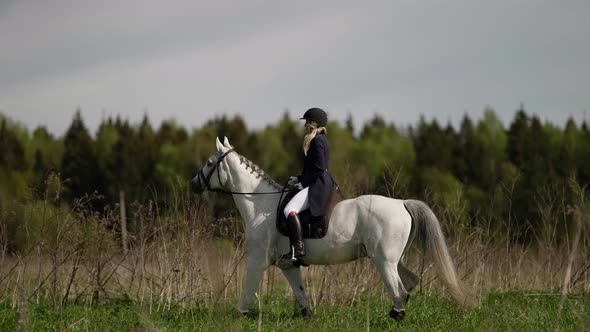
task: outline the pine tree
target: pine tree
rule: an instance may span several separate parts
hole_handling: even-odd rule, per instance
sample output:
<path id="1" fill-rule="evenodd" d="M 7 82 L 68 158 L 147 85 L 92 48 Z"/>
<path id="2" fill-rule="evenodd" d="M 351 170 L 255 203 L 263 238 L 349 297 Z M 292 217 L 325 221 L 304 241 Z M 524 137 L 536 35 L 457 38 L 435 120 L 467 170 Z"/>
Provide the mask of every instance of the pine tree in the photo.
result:
<path id="1" fill-rule="evenodd" d="M 579 132 L 573 119 L 569 118 L 566 124 L 558 156 L 554 161 L 554 168 L 560 176 L 566 179 L 575 175 L 576 173 L 576 147 L 578 143 L 577 141 L 580 136 Z"/>
<path id="2" fill-rule="evenodd" d="M 91 194 L 95 192 L 104 193 L 103 177 L 98 166 L 93 144 L 93 141 L 88 132 L 81 117 L 81 111 L 77 110 L 72 122 L 65 136 L 64 143 L 64 152 L 62 162 L 61 174 L 63 179 L 67 180 L 66 186 L 68 190 L 64 195 L 70 202 L 87 194 Z M 104 205 L 104 201 L 96 199 L 93 203 L 94 209 L 101 209 Z"/>
<path id="3" fill-rule="evenodd" d="M 159 157 L 154 131 L 146 114 L 143 119 L 138 131 L 137 130 L 135 142 L 137 143 L 135 159 L 138 164 L 140 181 L 137 194 L 137 199 L 141 201 L 151 198 L 152 193 L 147 189 L 151 187 L 153 188 L 157 186 L 157 179 L 155 179 L 155 167 Z"/>
<path id="4" fill-rule="evenodd" d="M 2 122 L 0 128 L 0 167 L 3 167 L 9 170 L 25 170 L 27 167 L 25 159 L 24 147 L 14 132 L 7 128 L 6 120 L 2 118 Z"/>
<path id="5" fill-rule="evenodd" d="M 351 114 L 349 113 L 347 117 L 345 122 L 345 126 L 346 130 L 348 130 L 351 135 L 354 135 L 354 124 L 353 119 Z"/>
<path id="6" fill-rule="evenodd" d="M 450 137 L 454 135 L 453 127 L 447 126 L 446 131 L 441 128 L 436 119 L 433 120 L 431 124 L 427 124 L 422 116 L 414 138 L 414 145 L 416 153 L 416 162 L 418 166 L 422 168 L 429 167 L 435 167 L 442 171 L 446 171 L 450 170 L 450 166 L 453 146 L 452 146 Z"/>
<path id="7" fill-rule="evenodd" d="M 512 162 L 517 168 L 521 168 L 525 165 L 530 153 L 528 150 L 532 143 L 533 139 L 531 135 L 529 122 L 530 121 L 523 107 L 521 104 L 521 108 L 517 112 L 513 121 L 510 126 L 508 133 L 507 155 L 510 162 Z"/>

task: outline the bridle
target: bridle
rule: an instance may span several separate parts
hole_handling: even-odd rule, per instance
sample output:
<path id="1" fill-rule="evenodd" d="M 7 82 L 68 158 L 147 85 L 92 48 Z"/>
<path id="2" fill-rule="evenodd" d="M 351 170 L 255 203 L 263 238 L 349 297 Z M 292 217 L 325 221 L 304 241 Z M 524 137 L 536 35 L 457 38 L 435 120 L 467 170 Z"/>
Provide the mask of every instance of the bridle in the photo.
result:
<path id="1" fill-rule="evenodd" d="M 206 176 L 204 172 L 204 168 L 199 171 L 198 176 L 199 182 L 203 184 L 201 184 L 201 189 L 206 189 L 213 192 L 218 192 L 226 194 L 249 195 L 275 194 L 280 193 L 284 193 L 290 189 L 283 187 L 280 191 L 268 192 L 240 192 L 230 191 L 222 189 L 212 188 L 210 185 L 210 181 L 212 176 L 214 172 L 229 153 L 236 151 L 232 148 L 222 154 L 219 150 L 215 155 L 216 159 L 217 159 L 213 166 Z M 220 185 L 221 183 L 220 173 L 218 169 L 217 175 Z"/>

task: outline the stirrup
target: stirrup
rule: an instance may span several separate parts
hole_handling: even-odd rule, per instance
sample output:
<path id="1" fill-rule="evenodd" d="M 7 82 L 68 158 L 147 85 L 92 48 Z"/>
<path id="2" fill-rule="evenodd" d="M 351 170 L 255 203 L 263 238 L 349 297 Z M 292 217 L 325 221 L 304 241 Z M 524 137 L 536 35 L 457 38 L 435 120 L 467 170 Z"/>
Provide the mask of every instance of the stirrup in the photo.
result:
<path id="1" fill-rule="evenodd" d="M 295 262 L 302 259 L 305 256 L 296 257 L 295 254 L 294 246 L 291 246 L 291 248 L 290 252 L 284 254 L 279 257 L 281 259 L 287 259 L 293 262 Z"/>
<path id="2" fill-rule="evenodd" d="M 276 262 L 276 264 L 279 268 L 283 269 L 287 269 L 293 267 L 297 267 L 304 266 L 302 267 L 307 267 L 310 265 L 303 261 L 303 257 L 296 258 L 294 250 L 294 246 L 291 246 L 291 251 L 280 256 Z"/>
<path id="3" fill-rule="evenodd" d="M 310 265 L 306 263 L 301 259 L 297 259 L 296 261 L 291 261 L 291 259 L 287 257 L 279 257 L 279 259 L 275 262 L 276 266 L 280 268 L 281 269 L 287 269 L 295 267 L 307 267 Z"/>
<path id="4" fill-rule="evenodd" d="M 279 259 L 283 259 L 288 260 L 293 262 L 297 260 L 297 259 L 294 254 L 294 248 L 295 247 L 291 246 L 291 250 L 290 251 L 279 256 Z"/>

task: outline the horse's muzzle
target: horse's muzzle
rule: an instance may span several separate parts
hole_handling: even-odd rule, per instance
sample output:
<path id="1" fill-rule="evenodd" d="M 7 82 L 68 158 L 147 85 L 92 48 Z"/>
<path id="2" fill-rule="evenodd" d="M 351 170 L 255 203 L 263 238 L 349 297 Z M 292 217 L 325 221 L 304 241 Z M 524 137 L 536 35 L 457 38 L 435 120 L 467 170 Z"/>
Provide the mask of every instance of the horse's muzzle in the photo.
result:
<path id="1" fill-rule="evenodd" d="M 191 180 L 191 189 L 193 193 L 199 193 L 203 192 L 203 187 L 201 183 L 198 175 Z"/>

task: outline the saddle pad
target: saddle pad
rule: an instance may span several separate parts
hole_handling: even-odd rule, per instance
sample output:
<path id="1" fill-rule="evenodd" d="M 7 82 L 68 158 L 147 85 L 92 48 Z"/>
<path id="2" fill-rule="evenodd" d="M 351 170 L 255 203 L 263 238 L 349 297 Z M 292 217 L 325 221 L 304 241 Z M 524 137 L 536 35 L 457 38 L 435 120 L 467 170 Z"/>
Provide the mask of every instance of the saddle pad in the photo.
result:
<path id="1" fill-rule="evenodd" d="M 313 217 L 309 209 L 304 210 L 298 214 L 301 223 L 303 236 L 304 239 L 316 239 L 323 238 L 326 234 L 328 230 L 330 216 L 334 206 L 343 199 L 337 186 L 334 186 L 334 188 L 330 195 L 329 202 L 325 215 L 317 217 Z M 280 234 L 289 237 L 289 231 L 287 223 L 287 219 L 284 215 L 283 211 L 287 203 L 301 190 L 294 188 L 289 191 L 281 200 L 277 212 L 277 228 Z"/>

